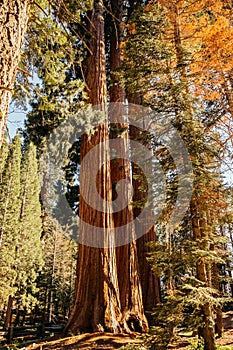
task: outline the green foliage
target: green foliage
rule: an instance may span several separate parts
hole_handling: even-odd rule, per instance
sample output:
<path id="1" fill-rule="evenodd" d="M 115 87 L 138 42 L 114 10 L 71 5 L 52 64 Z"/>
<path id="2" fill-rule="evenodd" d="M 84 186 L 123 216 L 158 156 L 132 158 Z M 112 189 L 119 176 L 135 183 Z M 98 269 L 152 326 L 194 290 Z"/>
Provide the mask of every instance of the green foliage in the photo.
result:
<path id="1" fill-rule="evenodd" d="M 36 301 L 35 295 L 37 291 L 35 281 L 43 263 L 41 244 L 40 240 L 41 234 L 41 211 L 39 197 L 40 186 L 38 172 L 38 168 L 36 156 L 36 150 L 33 145 L 29 145 L 22 158 L 21 140 L 18 134 L 9 146 L 9 151 L 2 174 L 2 179 L 0 195 L 0 218 L 1 224 L 0 267 L 1 280 L 0 293 L 0 307 L 3 308 L 7 300 L 10 295 L 14 298 L 20 307 L 29 309 L 35 305 Z M 6 144 L 2 147 L 2 152 L 6 152 Z"/>
<path id="2" fill-rule="evenodd" d="M 92 7 L 92 1 L 87 0 L 80 3 L 75 0 L 67 0 L 59 4 L 45 0 L 37 4 L 32 5 L 32 10 L 30 15 L 28 29 L 22 53 L 20 66 L 13 97 L 13 107 L 20 108 L 30 111 L 27 116 L 26 127 L 27 130 L 23 133 L 24 138 L 32 141 L 39 147 L 43 148 L 43 142 L 60 123 L 71 116 L 75 115 L 80 108 L 82 107 L 87 96 L 84 90 L 84 85 L 82 77 L 77 77 L 83 57 L 83 49 L 85 45 L 84 41 L 76 35 L 79 35 L 74 28 L 74 23 L 79 23 L 83 19 L 84 13 Z"/>
<path id="3" fill-rule="evenodd" d="M 186 349 L 191 350 L 204 350 L 204 342 L 201 340 L 197 340 L 199 341 L 190 341 L 190 346 Z M 217 345 L 216 350 L 230 350 L 233 348 L 229 346 L 218 346 Z"/>
<path id="4" fill-rule="evenodd" d="M 36 149 L 33 144 L 29 144 L 24 154 L 21 169 L 21 207 L 19 223 L 20 223 L 18 238 L 16 261 L 17 271 L 17 278 L 16 282 L 17 292 L 15 296 L 19 305 L 28 309 L 34 307 L 37 301 L 35 295 L 37 291 L 36 284 L 36 279 L 43 265 L 42 249 L 41 242 L 42 225 L 41 214 L 41 207 L 39 198 L 40 192 L 40 181 L 38 171 L 38 163 L 36 155 Z"/>
<path id="5" fill-rule="evenodd" d="M 76 53 L 77 49 L 75 45 L 76 38 L 62 28 L 54 19 L 52 13 L 46 17 L 42 15 L 34 22 L 29 26 L 28 38 L 25 50 L 25 60 L 28 65 L 32 66 L 39 80 L 38 83 L 31 92 L 31 96 L 29 101 L 32 108 L 32 112 L 28 114 L 26 125 L 27 130 L 24 134 L 25 138 L 30 134 L 30 140 L 34 142 L 37 146 L 41 146 L 42 142 L 47 135 L 63 121 L 76 113 L 83 105 L 86 95 L 84 92 L 84 85 L 81 79 L 75 79 L 75 69 Z"/>
<path id="6" fill-rule="evenodd" d="M 42 241 L 42 216 L 40 200 L 40 180 L 38 172 L 38 164 L 36 147 L 31 143 L 25 144 L 23 155 L 19 134 L 9 146 L 5 141 L 1 150 L 3 162 L 1 164 L 0 212 L 1 232 L 0 253 L 0 272 L 1 276 L 0 297 L 0 309 L 4 308 L 10 294 L 14 299 L 16 308 L 31 311 L 38 305 L 47 313 L 47 306 L 52 303 L 53 315 L 65 317 L 69 314 L 74 294 L 74 282 L 77 245 L 72 241 L 48 219 L 43 221 L 43 237 Z M 53 298 L 48 302 L 48 293 L 53 294 Z"/>
<path id="7" fill-rule="evenodd" d="M 31 11 L 29 17 L 29 23 L 19 67 L 19 71 L 14 90 L 13 105 L 27 111 L 28 107 L 27 105 L 36 93 L 40 98 L 40 84 L 42 79 L 44 84 L 48 87 L 50 86 L 50 92 L 60 86 L 61 90 L 66 94 L 66 89 L 65 85 L 68 72 L 70 70 L 69 74 L 74 74 L 75 66 L 76 63 L 81 64 L 82 57 L 80 49 L 82 41 L 81 37 L 77 38 L 78 33 L 72 29 L 72 23 L 79 23 L 86 12 L 91 9 L 94 1 L 90 0 L 79 2 L 75 0 L 67 0 L 60 3 L 45 0 L 38 3 L 34 2 L 31 7 Z M 53 110 L 55 101 L 50 101 L 50 99 L 46 99 L 46 94 L 41 97 L 41 107 Z M 76 45 L 78 41 L 80 58 L 76 58 L 77 50 Z M 72 87 L 78 92 L 80 85 Z M 72 93 L 70 86 L 68 89 Z"/>
<path id="8" fill-rule="evenodd" d="M 197 340 L 199 341 L 190 341 L 190 345 L 189 349 L 192 350 L 204 350 L 204 342 L 201 340 Z"/>
<path id="9" fill-rule="evenodd" d="M 52 319 L 56 320 L 57 317 L 66 318 L 70 313 L 74 298 L 75 274 L 77 254 L 77 245 L 74 241 L 69 239 L 60 229 L 57 222 L 46 216 L 43 221 L 43 236 L 42 240 L 43 250 L 43 256 L 45 263 L 37 281 L 37 285 L 39 289 L 38 298 L 40 302 L 40 313 L 46 314 L 46 319 Z"/>
<path id="10" fill-rule="evenodd" d="M 4 139 L 0 150 L 0 160 L 1 158 L 0 167 L 0 184 L 2 184 L 3 178 L 3 173 L 5 168 L 6 162 L 8 155 L 9 149 L 8 144 L 6 140 L 7 139 Z"/>
<path id="11" fill-rule="evenodd" d="M 226 263 L 226 255 L 224 251 L 224 240 L 219 231 L 219 221 L 217 220 L 224 205 L 222 198 L 222 190 L 218 167 L 221 154 L 218 145 L 219 135 L 205 130 L 201 122 L 201 112 L 202 104 L 192 96 L 189 90 L 192 82 L 185 67 L 190 59 L 190 48 L 179 45 L 182 52 L 182 62 L 180 62 L 174 43 L 171 39 L 172 35 L 168 38 L 167 33 L 173 29 L 169 27 L 167 13 L 158 3 L 151 6 L 140 6 L 127 26 L 128 32 L 124 45 L 124 56 L 125 60 L 118 74 L 127 90 L 133 94 L 143 96 L 144 103 L 148 105 L 162 117 L 169 115 L 173 120 L 173 125 L 180 133 L 188 149 L 193 168 L 194 178 L 193 195 L 190 206 L 185 218 L 175 230 L 168 227 L 169 217 L 175 202 L 178 189 L 175 164 L 170 159 L 169 151 L 162 145 L 158 145 L 156 140 L 152 140 L 152 145 L 167 178 L 168 187 L 167 194 L 167 205 L 156 227 L 156 243 L 150 244 L 151 252 L 148 259 L 155 273 L 162 279 L 162 304 L 155 310 L 154 317 L 158 326 L 153 329 L 153 336 L 154 348 L 166 346 L 174 336 L 176 328 L 181 326 L 191 330 L 204 326 L 213 328 L 213 318 L 212 311 L 224 301 L 220 289 L 218 268 L 214 267 Z M 211 315 L 206 317 L 204 310 L 208 305 Z M 173 62 L 184 63 L 183 67 Z M 215 268 L 215 273 L 211 272 Z"/>
<path id="12" fill-rule="evenodd" d="M 8 146 L 4 142 L 1 152 L 2 162 L 0 166 L 0 202 L 1 238 L 3 243 L 0 249 L 2 287 L 0 285 L 0 300 L 3 306 L 8 294 L 13 294 L 20 306 L 30 308 L 39 300 L 41 309 L 48 317 L 61 315 L 65 317 L 69 315 L 71 302 L 74 298 L 74 284 L 73 277 L 75 269 L 76 244 L 67 238 L 57 224 L 47 217 L 44 212 L 42 251 L 41 246 L 41 210 L 39 200 L 39 190 L 38 173 L 35 148 L 29 143 L 29 139 L 41 148 L 53 130 L 63 121 L 76 114 L 84 106 L 87 96 L 85 92 L 81 66 L 86 54 L 85 47 L 85 36 L 81 30 L 83 14 L 93 5 L 93 1 L 84 1 L 80 3 L 76 0 L 55 3 L 44 0 L 34 8 L 31 14 L 30 23 L 15 91 L 15 102 L 25 106 L 29 100 L 32 110 L 28 115 L 24 135 L 29 145 L 24 155 L 21 170 L 21 180 L 19 169 L 21 154 L 19 138 L 15 139 L 8 155 Z M 203 315 L 203 308 L 208 304 L 213 309 L 222 304 L 218 278 L 212 284 L 211 269 L 215 266 L 226 265 L 226 256 L 224 252 L 226 243 L 220 234 L 219 223 L 214 216 L 220 217 L 224 206 L 221 202 L 221 185 L 218 172 L 220 153 L 216 145 L 219 139 L 219 134 L 205 131 L 201 122 L 207 110 L 201 110 L 202 105 L 188 93 L 188 86 L 192 85 L 183 72 L 183 68 L 190 60 L 190 47 L 182 47 L 182 64 L 171 63 L 177 59 L 173 43 L 166 35 L 170 29 L 166 10 L 158 3 L 148 6 L 140 5 L 126 26 L 128 34 L 123 45 L 124 62 L 117 75 L 129 94 L 143 95 L 144 102 L 164 118 L 168 114 L 173 117 L 174 126 L 180 131 L 189 151 L 195 176 L 192 203 L 186 216 L 175 231 L 170 232 L 166 226 L 177 196 L 177 174 L 171 155 L 162 145 L 158 145 L 156 140 L 150 140 L 164 170 L 168 186 L 167 193 L 167 206 L 157 227 L 157 242 L 150 245 L 151 251 L 148 259 L 155 273 L 162 279 L 162 301 L 153 314 L 158 325 L 151 330 L 151 334 L 144 344 L 153 349 L 165 349 L 175 335 L 177 327 L 192 329 L 204 326 L 207 322 Z M 77 214 L 79 189 L 75 184 L 77 169 L 80 162 L 80 140 L 70 149 L 68 165 L 64 168 L 69 185 L 66 195 L 73 209 Z M 200 278 L 198 267 L 203 263 L 209 278 Z M 113 124 L 111 132 L 114 137 L 120 135 L 125 129 L 118 130 Z M 225 215 L 224 224 L 232 224 L 232 215 L 230 211 Z M 145 199 L 134 202 L 134 207 L 143 209 Z M 57 182 L 57 197 L 64 191 L 63 185 Z M 128 345 L 125 349 L 143 349 L 144 345 Z M 36 74 L 36 87 L 27 72 Z M 63 207 L 58 205 L 57 211 L 60 217 L 64 216 Z M 199 225 L 199 236 L 194 231 L 195 218 Z M 202 349 L 203 345 L 200 343 L 191 345 L 196 349 Z M 146 193 L 147 188 L 142 185 L 140 191 Z M 91 125 L 93 120 L 85 120 Z M 58 154 L 60 148 L 55 145 Z"/>
<path id="13" fill-rule="evenodd" d="M 15 283 L 17 278 L 16 263 L 16 248 L 18 241 L 19 222 L 20 210 L 20 176 L 21 154 L 21 141 L 19 136 L 17 135 L 12 142 L 2 175 L 2 182 L 0 192 L 0 220 L 1 224 L 0 231 L 0 275 L 1 279 L 0 294 L 0 305 L 3 306 L 9 295 L 14 295 L 16 291 Z"/>
<path id="14" fill-rule="evenodd" d="M 170 87 L 169 78 L 169 68 L 167 64 L 167 60 L 171 60 L 175 53 L 172 50 L 172 45 L 164 40 L 164 34 L 169 25 L 166 16 L 166 12 L 159 3 L 151 5 L 151 11 L 145 11 L 145 5 L 138 8 L 135 14 L 127 26 L 129 35 L 125 42 L 124 49 L 125 60 L 119 73 L 119 77 L 127 89 L 129 91 L 134 94 L 153 94 L 153 87 L 155 87 L 159 93 L 160 100 L 158 105 L 158 109 L 164 109 L 166 105 L 167 111 L 171 105 L 164 91 L 168 91 Z M 153 96 L 157 102 L 158 97 Z"/>

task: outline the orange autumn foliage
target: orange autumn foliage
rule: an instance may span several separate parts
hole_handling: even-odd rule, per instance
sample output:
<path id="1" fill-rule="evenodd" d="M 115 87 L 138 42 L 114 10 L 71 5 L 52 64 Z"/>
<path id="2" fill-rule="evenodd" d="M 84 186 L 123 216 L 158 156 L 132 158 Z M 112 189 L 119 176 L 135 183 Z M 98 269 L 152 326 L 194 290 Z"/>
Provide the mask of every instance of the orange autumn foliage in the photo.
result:
<path id="1" fill-rule="evenodd" d="M 232 9 L 221 0 L 195 0 L 178 0 L 174 1 L 166 0 L 159 0 L 159 3 L 166 8 L 169 21 L 171 25 L 167 32 L 167 40 L 177 45 L 175 50 L 180 50 L 181 54 L 186 55 L 185 60 L 186 73 L 190 84 L 195 95 L 205 100 L 220 100 L 222 93 L 222 85 L 227 84 L 227 80 L 233 68 L 233 34 Z M 157 2 L 151 1 L 150 4 Z"/>

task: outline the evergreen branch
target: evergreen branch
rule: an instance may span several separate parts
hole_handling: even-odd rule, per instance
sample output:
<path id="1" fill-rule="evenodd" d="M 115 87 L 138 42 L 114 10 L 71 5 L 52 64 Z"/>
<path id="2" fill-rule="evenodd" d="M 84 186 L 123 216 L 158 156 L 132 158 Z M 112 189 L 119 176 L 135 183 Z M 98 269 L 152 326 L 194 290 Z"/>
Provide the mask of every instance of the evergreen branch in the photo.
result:
<path id="1" fill-rule="evenodd" d="M 30 77 L 33 77 L 30 73 L 18 67 L 17 70 L 23 74 Z"/>
<path id="2" fill-rule="evenodd" d="M 42 7 L 35 1 L 32 3 L 39 8 L 43 13 L 47 18 L 48 16 L 48 15 Z"/>

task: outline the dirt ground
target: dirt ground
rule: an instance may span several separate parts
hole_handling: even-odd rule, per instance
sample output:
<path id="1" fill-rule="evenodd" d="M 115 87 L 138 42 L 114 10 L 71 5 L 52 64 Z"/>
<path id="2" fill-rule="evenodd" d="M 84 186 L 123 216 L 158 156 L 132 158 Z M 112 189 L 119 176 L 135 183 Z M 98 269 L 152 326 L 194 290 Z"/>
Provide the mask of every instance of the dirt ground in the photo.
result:
<path id="1" fill-rule="evenodd" d="M 140 341 L 127 335 L 122 334 L 116 335 L 109 333 L 97 332 L 99 333 L 93 333 L 83 334 L 78 336 L 72 337 L 56 340 L 49 342 L 31 345 L 23 349 L 32 350 L 64 350 L 62 349 L 69 350 L 79 349 L 92 350 L 92 349 L 99 350 L 110 350 L 117 349 L 129 343 L 139 343 Z"/>
<path id="2" fill-rule="evenodd" d="M 26 350 L 73 350 L 77 349 L 86 350 L 111 350 L 118 349 L 121 347 L 130 343 L 135 345 L 140 343 L 139 335 L 136 334 L 131 336 L 122 334 L 114 335 L 110 333 L 93 333 L 83 334 L 78 336 L 55 340 L 31 345 L 24 348 Z M 224 314 L 224 335 L 221 339 L 217 339 L 217 344 L 227 346 L 231 349 L 233 349 L 233 311 Z M 189 341 L 196 338 L 185 337 L 181 337 L 180 340 L 168 347 L 168 349 L 174 350 L 181 350 L 188 349 Z"/>

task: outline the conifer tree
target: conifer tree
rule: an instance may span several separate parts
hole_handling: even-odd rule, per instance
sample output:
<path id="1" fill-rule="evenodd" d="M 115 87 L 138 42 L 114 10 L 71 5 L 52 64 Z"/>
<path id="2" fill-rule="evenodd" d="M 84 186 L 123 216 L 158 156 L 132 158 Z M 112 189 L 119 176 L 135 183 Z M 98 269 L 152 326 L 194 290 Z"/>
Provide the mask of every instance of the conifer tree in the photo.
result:
<path id="1" fill-rule="evenodd" d="M 25 100 L 25 91 L 29 96 L 32 89 L 27 79 L 30 75 L 30 71 L 32 71 L 32 58 L 36 52 L 39 59 L 44 55 L 44 61 L 49 61 L 51 75 L 47 74 L 47 79 L 51 81 L 55 76 L 58 77 L 59 73 L 56 66 L 56 59 L 60 54 L 63 55 L 62 51 L 57 50 L 56 54 L 51 56 L 45 54 L 42 50 L 38 50 L 37 39 L 40 40 L 43 29 L 47 35 L 53 36 L 54 41 L 48 41 L 51 46 L 56 45 L 55 40 L 56 35 L 59 42 L 63 40 L 67 33 L 64 23 L 70 23 L 75 21 L 80 22 L 80 18 L 84 12 L 91 8 L 92 4 L 90 0 L 83 1 L 77 7 L 77 2 L 67 0 L 61 3 L 46 0 L 39 3 L 36 2 L 32 3 L 28 0 L 4 0 L 0 5 L 1 12 L 0 23 L 0 39 L 1 43 L 0 50 L 0 141 L 0 148 L 4 137 L 4 132 L 9 109 L 9 105 L 13 96 L 18 104 L 23 96 Z M 25 54 L 25 48 L 29 41 L 31 46 L 30 51 Z M 34 29 L 40 27 L 40 35 L 37 35 Z M 70 49 L 71 52 L 67 51 L 68 56 L 72 56 L 71 44 Z M 67 34 L 71 43 L 72 35 Z M 19 84 L 15 87 L 16 76 Z M 30 21 L 29 29 L 27 24 Z M 44 22 L 47 22 L 45 27 Z M 60 35 L 62 31 L 63 35 Z M 22 47 L 24 52 L 22 53 Z"/>
<path id="2" fill-rule="evenodd" d="M 36 302 L 35 296 L 36 290 L 36 279 L 42 267 L 43 263 L 41 240 L 42 227 L 41 214 L 41 207 L 39 195 L 40 193 L 40 182 L 38 170 L 38 161 L 36 155 L 36 148 L 31 142 L 27 147 L 23 157 L 21 168 L 21 179 L 20 183 L 21 187 L 20 198 L 20 210 L 19 225 L 16 249 L 16 258 L 15 262 L 17 277 L 15 284 L 17 290 L 15 296 L 20 307 L 28 308 L 32 308 Z"/>
<path id="3" fill-rule="evenodd" d="M 37 296 L 39 301 L 40 311 L 44 321 L 55 321 L 58 317 L 65 319 L 70 316 L 71 309 L 74 302 L 75 276 L 77 253 L 77 244 L 72 240 L 63 232 L 60 230 L 57 222 L 48 216 L 47 215 L 43 222 L 43 231 L 42 244 L 44 265 L 38 277 L 37 282 L 38 291 Z"/>
<path id="4" fill-rule="evenodd" d="M 172 232 L 164 220 L 164 246 L 160 245 L 154 257 L 158 254 L 153 266 L 157 273 L 161 268 L 166 272 L 167 298 L 175 307 L 174 301 L 181 305 L 182 295 L 192 294 L 201 310 L 199 316 L 203 325 L 203 331 L 201 335 L 204 339 L 205 349 L 215 349 L 214 330 L 214 306 L 219 302 L 213 296 L 218 294 L 215 283 L 212 283 L 211 271 L 213 264 L 217 264 L 219 260 L 216 256 L 216 222 L 208 220 L 208 213 L 220 206 L 219 192 L 218 157 L 217 144 L 210 143 L 211 135 L 204 132 L 200 122 L 197 107 L 199 101 L 192 98 L 190 91 L 192 80 L 188 69 L 192 52 L 183 41 L 187 24 L 184 19 L 179 17 L 184 13 L 188 14 L 184 11 L 185 4 L 181 1 L 174 4 L 170 2 L 163 1 L 164 9 L 161 5 L 153 3 L 139 9 L 135 14 L 135 18 L 129 26 L 129 40 L 126 40 L 124 53 L 125 57 L 123 78 L 128 89 L 143 94 L 144 100 L 149 105 L 159 114 L 164 115 L 168 113 L 174 120 L 174 125 L 185 141 L 191 157 L 195 177 L 193 198 L 190 205 L 189 222 L 190 238 L 193 237 L 195 242 L 189 255 L 194 257 L 191 262 L 186 261 L 187 274 L 189 269 L 195 270 L 195 278 L 185 285 L 181 282 L 190 278 L 182 278 L 182 268 L 180 263 L 188 255 L 182 247 L 179 262 L 175 258 L 176 246 L 173 245 L 180 233 Z M 160 161 L 164 160 L 166 155 L 159 145 L 156 153 L 161 155 Z M 169 175 L 170 179 L 174 168 L 168 164 Z M 186 288 L 185 292 L 180 289 L 182 285 Z M 177 278 L 179 282 L 179 293 L 177 289 Z M 147 86 L 147 94 L 142 90 Z M 213 164 L 213 168 L 208 167 L 208 163 Z M 169 218 L 169 205 L 166 214 Z M 180 240 L 181 245 L 187 246 Z M 161 17 L 162 10 L 165 16 Z M 140 45 L 140 51 L 136 48 Z M 143 57 L 147 57 L 145 63 Z"/>
<path id="5" fill-rule="evenodd" d="M 0 150 L 0 157 L 1 161 L 0 166 L 0 184 L 2 184 L 3 178 L 3 174 L 5 167 L 8 154 L 9 149 L 8 144 L 5 138 L 3 141 L 3 142 L 2 146 Z"/>
<path id="6" fill-rule="evenodd" d="M 15 284 L 17 276 L 16 265 L 16 248 L 18 241 L 19 222 L 20 210 L 20 175 L 21 153 L 21 141 L 19 135 L 17 135 L 12 142 L 6 162 L 5 168 L 2 174 L 2 183 L 0 191 L 0 224 L 1 222 L 0 231 L 1 238 L 0 257 L 0 274 L 1 278 L 0 295 L 0 300 L 2 307 L 6 303 L 8 298 L 13 298 L 16 290 Z"/>
<path id="7" fill-rule="evenodd" d="M 219 181 L 216 145 L 209 141 L 215 137 L 210 130 L 205 130 L 200 120 L 208 116 L 205 126 L 211 127 L 211 123 L 215 120 L 213 111 L 209 106 L 218 105 L 214 102 L 214 94 L 207 94 L 203 78 L 206 74 L 200 74 L 200 67 L 209 62 L 214 71 L 209 70 L 208 83 L 214 93 L 218 85 L 211 75 L 220 68 L 211 53 L 213 40 L 218 23 L 216 12 L 220 9 L 218 0 L 216 6 L 211 2 L 210 8 L 201 1 L 152 1 L 146 5 L 138 6 L 141 1 L 131 1 L 126 4 L 122 1 L 117 1 L 111 4 L 117 24 L 118 40 L 116 36 L 109 39 L 110 47 L 110 63 L 106 65 L 106 50 L 104 34 L 104 8 L 103 1 L 93 1 L 94 8 L 87 15 L 88 29 L 85 34 L 82 27 L 82 37 L 67 43 L 67 38 L 61 31 L 61 27 L 52 21 L 53 16 L 46 18 L 42 15 L 38 23 L 31 26 L 32 35 L 35 35 L 31 43 L 37 55 L 35 59 L 38 74 L 43 81 L 42 88 L 37 87 L 37 96 L 33 102 L 34 111 L 30 114 L 27 124 L 28 130 L 34 142 L 40 144 L 63 119 L 75 112 L 80 107 L 79 98 L 83 98 L 83 84 L 76 78 L 84 74 L 89 103 L 101 105 L 105 111 L 107 102 L 106 68 L 117 69 L 122 58 L 120 49 L 124 47 L 123 79 L 126 86 L 121 87 L 116 80 L 116 73 L 110 72 L 113 83 L 110 89 L 110 101 L 125 100 L 125 89 L 128 95 L 149 105 L 159 114 L 172 116 L 174 125 L 180 132 L 185 141 L 190 153 L 195 175 L 194 191 L 190 208 L 180 228 L 173 232 L 166 225 L 177 193 L 176 176 L 173 165 L 164 149 L 153 140 L 154 151 L 160 158 L 169 184 L 167 210 L 163 218 L 163 222 L 157 229 L 160 239 L 151 257 L 154 270 L 162 275 L 166 291 L 166 306 L 163 310 L 164 314 L 177 307 L 176 312 L 172 314 L 168 328 L 170 338 L 179 319 L 188 303 L 183 303 L 186 294 L 189 307 L 198 304 L 195 327 L 201 319 L 204 325 L 204 333 L 198 332 L 205 338 L 205 349 L 215 349 L 213 323 L 215 307 L 219 307 L 217 297 L 218 272 L 216 268 L 221 259 L 216 258 L 216 247 L 220 252 L 217 231 L 217 222 L 211 213 L 217 214 L 221 201 L 218 190 L 221 186 Z M 129 330 L 129 323 L 132 311 L 134 320 L 138 318 L 140 327 L 146 329 L 146 324 L 140 292 L 141 278 L 130 278 L 137 275 L 139 254 L 141 265 L 141 277 L 145 293 L 148 281 L 152 280 L 144 259 L 147 248 L 144 240 L 142 245 L 138 243 L 117 250 L 97 249 L 80 245 L 79 249 L 75 307 L 66 330 L 73 331 L 91 329 Z M 50 280 L 50 288 L 44 289 L 46 309 L 50 319 L 55 306 L 55 298 L 61 299 L 56 287 L 62 284 L 56 263 L 58 242 L 58 231 L 54 230 L 52 236 L 53 253 L 51 258 L 52 268 L 47 275 Z M 85 221 L 108 229 L 123 220 L 123 215 L 106 218 L 88 208 L 80 197 L 80 216 Z M 31 207 L 30 200 L 26 197 L 27 188 L 32 188 L 25 177 L 28 170 L 22 167 L 22 199 L 19 234 L 27 238 Z M 80 154 L 83 158 L 91 147 L 91 142 L 95 145 L 102 140 L 108 139 L 108 129 L 101 128 L 93 135 L 83 137 Z M 76 66 L 74 71 L 70 68 L 76 59 L 67 55 L 67 49 L 74 53 L 73 49 L 89 44 L 83 67 L 84 71 Z M 23 285 L 28 291 L 31 287 L 25 274 L 21 273 L 25 263 L 21 258 L 21 252 L 28 256 L 27 247 L 16 246 L 18 270 L 20 274 L 18 288 Z M 108 175 L 109 168 L 108 164 L 99 179 L 99 192 L 106 199 L 111 201 L 112 196 L 110 179 Z M 69 23 L 68 18 L 71 9 L 81 13 L 76 3 L 68 1 L 66 7 L 61 7 L 62 18 L 67 20 L 67 28 L 71 31 L 86 25 L 85 21 L 74 24 Z M 128 13 L 133 12 L 134 17 L 125 26 L 130 36 L 122 43 L 122 20 L 124 16 L 123 5 L 129 6 Z M 226 65 L 220 78 L 228 77 L 226 81 L 221 82 L 225 92 L 224 103 L 227 98 L 230 105 L 229 88 L 231 84 L 229 76 L 230 67 Z M 196 96 L 205 96 L 206 104 L 191 95 L 192 88 L 196 90 Z M 124 283 L 123 269 L 119 267 L 121 260 L 125 262 L 124 266 L 127 276 L 127 283 Z M 195 33 L 199 32 L 205 45 L 206 51 L 199 50 L 202 45 Z M 82 173 L 82 180 L 87 190 L 89 182 Z M 144 190 L 135 197 L 139 201 L 144 199 Z M 25 220 L 26 202 L 28 203 L 29 221 Z M 34 230 L 39 238 L 39 219 Z M 35 261 L 32 255 L 33 266 L 41 266 L 40 261 Z M 36 274 L 32 266 L 33 273 L 30 278 L 33 285 Z M 222 37 L 226 39 L 231 30 L 224 37 L 224 30 L 220 29 Z M 215 26 L 209 23 L 214 14 Z M 128 177 L 129 168 L 122 162 Z M 197 27 L 205 23 L 208 30 Z M 38 39 L 37 35 L 43 28 L 44 32 Z M 82 50 L 80 50 L 78 59 L 82 60 Z M 228 20 L 223 27 L 228 30 Z M 225 63 L 225 55 L 220 62 Z M 208 163 L 212 163 L 213 167 L 209 168 Z M 116 174 L 112 171 L 112 180 Z M 85 233 L 81 226 L 81 235 Z M 203 33 L 208 34 L 205 39 Z M 133 211 L 140 210 L 140 206 Z M 32 244 L 31 237 L 28 244 Z"/>

